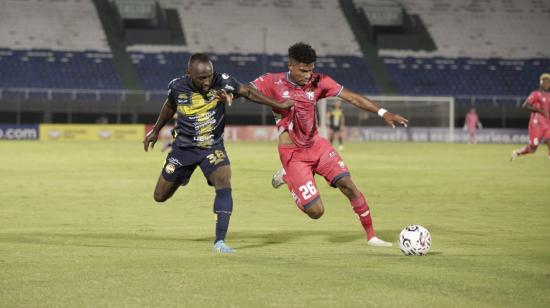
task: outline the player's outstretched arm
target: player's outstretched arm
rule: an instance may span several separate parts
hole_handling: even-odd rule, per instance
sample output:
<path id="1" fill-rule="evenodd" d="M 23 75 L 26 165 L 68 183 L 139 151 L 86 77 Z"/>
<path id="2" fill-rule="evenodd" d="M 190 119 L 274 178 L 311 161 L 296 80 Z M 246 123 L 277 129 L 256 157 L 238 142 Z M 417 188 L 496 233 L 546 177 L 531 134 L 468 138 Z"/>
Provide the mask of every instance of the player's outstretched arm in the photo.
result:
<path id="1" fill-rule="evenodd" d="M 349 103 L 361 109 L 375 113 L 384 118 L 384 119 L 391 127 L 395 128 L 395 124 L 400 124 L 406 127 L 408 122 L 407 119 L 398 114 L 394 114 L 384 109 L 379 107 L 376 103 L 365 97 L 359 94 L 344 88 L 338 96 Z"/>
<path id="2" fill-rule="evenodd" d="M 239 94 L 244 97 L 251 101 L 268 106 L 273 108 L 286 109 L 291 107 L 294 103 L 290 100 L 284 100 L 283 102 L 279 103 L 275 100 L 271 98 L 266 96 L 256 89 L 243 83 L 240 87 Z"/>
<path id="3" fill-rule="evenodd" d="M 144 146 L 144 150 L 147 152 L 150 146 L 152 150 L 158 138 L 159 133 L 162 128 L 173 117 L 176 111 L 174 110 L 172 106 L 167 99 L 164 104 L 161 110 L 158 118 L 152 130 L 147 133 L 143 141 Z"/>

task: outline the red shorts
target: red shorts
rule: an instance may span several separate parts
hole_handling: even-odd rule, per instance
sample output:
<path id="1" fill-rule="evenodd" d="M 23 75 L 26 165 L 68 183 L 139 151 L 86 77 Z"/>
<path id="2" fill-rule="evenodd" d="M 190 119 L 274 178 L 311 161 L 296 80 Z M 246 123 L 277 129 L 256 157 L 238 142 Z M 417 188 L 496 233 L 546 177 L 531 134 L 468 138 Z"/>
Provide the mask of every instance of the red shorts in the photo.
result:
<path id="1" fill-rule="evenodd" d="M 541 144 L 545 140 L 550 140 L 550 126 L 544 125 L 529 125 L 528 129 L 530 145 L 533 146 L 537 146 Z"/>
<path id="2" fill-rule="evenodd" d="M 336 182 L 341 178 L 349 175 L 349 171 L 340 156 L 326 139 L 316 136 L 313 145 L 308 148 L 304 148 L 293 145 L 279 145 L 278 147 L 281 163 L 286 173 L 285 180 L 294 200 L 299 208 L 303 210 L 316 201 L 320 196 L 313 174 L 318 174 L 324 177 L 329 184 L 334 187 Z"/>

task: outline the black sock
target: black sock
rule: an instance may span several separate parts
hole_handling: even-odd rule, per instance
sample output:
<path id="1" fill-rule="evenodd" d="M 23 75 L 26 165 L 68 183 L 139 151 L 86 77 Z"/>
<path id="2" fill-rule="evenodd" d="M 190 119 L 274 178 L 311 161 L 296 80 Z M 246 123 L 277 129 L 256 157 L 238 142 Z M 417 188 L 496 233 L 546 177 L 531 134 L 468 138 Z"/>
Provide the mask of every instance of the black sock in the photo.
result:
<path id="1" fill-rule="evenodd" d="M 230 218 L 232 212 L 233 202 L 231 192 L 231 188 L 225 188 L 216 191 L 216 195 L 214 203 L 214 211 L 217 215 L 216 228 L 216 237 L 215 242 L 225 239 L 228 229 Z"/>

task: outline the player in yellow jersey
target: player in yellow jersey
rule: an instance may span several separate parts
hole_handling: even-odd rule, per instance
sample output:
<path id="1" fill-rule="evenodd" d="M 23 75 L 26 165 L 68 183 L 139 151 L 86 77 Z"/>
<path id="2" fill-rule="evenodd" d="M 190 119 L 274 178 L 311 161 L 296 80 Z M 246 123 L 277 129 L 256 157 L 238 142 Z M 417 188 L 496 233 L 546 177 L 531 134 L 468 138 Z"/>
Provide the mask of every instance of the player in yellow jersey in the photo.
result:
<path id="1" fill-rule="evenodd" d="M 332 109 L 328 115 L 328 120 L 330 131 L 330 139 L 331 145 L 336 137 L 339 143 L 339 147 L 338 148 L 340 151 L 343 150 L 343 137 L 345 125 L 345 116 L 341 107 L 341 101 L 337 100 L 333 105 Z"/>

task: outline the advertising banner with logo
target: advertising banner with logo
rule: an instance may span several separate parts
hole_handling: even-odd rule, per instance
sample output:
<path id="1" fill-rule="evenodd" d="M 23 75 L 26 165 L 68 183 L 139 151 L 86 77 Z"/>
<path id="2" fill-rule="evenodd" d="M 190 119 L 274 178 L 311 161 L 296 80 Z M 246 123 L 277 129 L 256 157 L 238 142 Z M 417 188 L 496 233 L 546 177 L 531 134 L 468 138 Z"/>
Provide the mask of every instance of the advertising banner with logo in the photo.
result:
<path id="1" fill-rule="evenodd" d="M 114 124 L 110 125 L 76 124 L 40 124 L 40 140 L 51 141 L 141 141 L 143 138 L 145 126 L 140 124 L 132 125 L 118 125 Z"/>
<path id="2" fill-rule="evenodd" d="M 351 141 L 376 141 L 409 142 L 449 142 L 449 132 L 447 128 L 398 128 L 394 129 L 387 127 L 350 127 L 346 129 L 346 138 Z M 523 143 L 527 144 L 529 142 L 527 129 L 481 129 L 476 131 L 476 139 L 478 143 L 515 143 L 513 144 Z M 459 129 L 455 129 L 454 134 L 454 143 L 467 143 L 469 139 L 468 132 Z"/>
<path id="3" fill-rule="evenodd" d="M 39 139 L 39 125 L 0 125 L 0 140 L 35 140 Z"/>
<path id="4" fill-rule="evenodd" d="M 380 141 L 403 142 L 448 142 L 449 132 L 447 128 L 400 128 L 394 129 L 387 127 L 348 127 L 345 132 L 347 141 Z M 278 134 L 275 126 L 226 126 L 225 131 L 225 141 L 276 141 Z M 511 143 L 520 144 L 529 142 L 527 129 L 481 129 L 477 131 L 476 137 L 477 143 Z M 454 136 L 454 142 L 459 143 L 464 143 L 468 142 L 469 138 L 468 132 L 459 129 L 455 129 Z"/>

